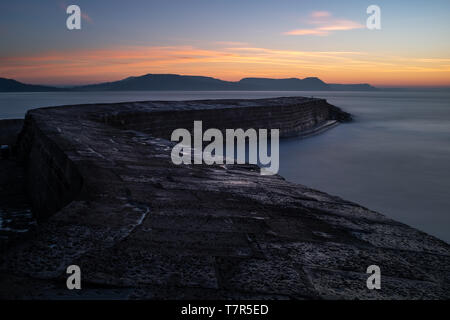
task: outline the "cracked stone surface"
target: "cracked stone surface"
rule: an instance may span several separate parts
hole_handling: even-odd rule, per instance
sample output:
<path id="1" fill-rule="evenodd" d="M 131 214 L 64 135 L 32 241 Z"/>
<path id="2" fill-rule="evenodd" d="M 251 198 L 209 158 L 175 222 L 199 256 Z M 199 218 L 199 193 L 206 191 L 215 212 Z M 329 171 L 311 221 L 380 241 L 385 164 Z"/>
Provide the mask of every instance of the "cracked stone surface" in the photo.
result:
<path id="1" fill-rule="evenodd" d="M 148 102 L 44 108 L 29 111 L 18 144 L 19 156 L 26 170 L 29 194 L 38 222 L 31 238 L 5 250 L 0 257 L 0 297 L 6 299 L 269 299 L 450 299 L 450 246 L 444 242 L 354 203 L 285 180 L 279 176 L 261 176 L 258 167 L 250 165 L 173 165 L 169 156 L 173 142 L 164 139 L 164 133 L 177 126 L 177 112 L 195 112 L 197 120 L 212 121 L 211 114 L 203 110 L 222 110 L 234 124 L 233 114 L 245 114 L 256 121 L 269 109 L 276 127 L 294 116 L 303 124 L 293 131 L 310 130 L 337 116 L 326 112 L 329 105 L 315 99 L 292 98 L 286 99 L 186 102 Z M 66 290 L 66 267 L 73 264 L 79 265 L 82 271 L 82 291 Z M 382 290 L 368 290 L 366 268 L 373 264 L 380 265 Z M 167 121 L 162 132 L 155 126 L 166 117 Z M 280 108 L 279 114 L 273 113 L 272 107 Z"/>

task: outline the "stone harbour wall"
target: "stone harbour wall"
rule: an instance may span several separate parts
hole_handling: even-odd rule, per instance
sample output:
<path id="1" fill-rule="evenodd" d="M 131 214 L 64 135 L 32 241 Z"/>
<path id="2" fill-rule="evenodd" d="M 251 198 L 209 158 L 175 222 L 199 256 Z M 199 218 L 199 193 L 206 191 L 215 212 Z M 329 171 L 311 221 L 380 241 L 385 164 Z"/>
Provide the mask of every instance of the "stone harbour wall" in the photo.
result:
<path id="1" fill-rule="evenodd" d="M 173 143 L 166 139 L 172 129 L 190 125 L 193 120 L 203 120 L 205 127 L 280 127 L 284 136 L 314 132 L 331 122 L 349 120 L 350 116 L 320 99 L 293 97 L 252 100 L 158 101 L 68 106 L 36 109 L 28 112 L 18 143 L 18 157 L 24 166 L 33 212 L 39 219 L 32 238 L 0 254 L 0 299 L 318 299 L 450 299 L 450 246 L 443 241 L 354 203 L 286 180 L 279 176 L 262 176 L 258 167 L 253 165 L 173 165 L 170 155 Z M 82 273 L 82 290 L 68 290 L 65 284 L 66 270 L 69 265 L 78 265 Z M 369 265 L 378 265 L 381 270 L 381 290 L 369 290 L 366 285 Z"/>

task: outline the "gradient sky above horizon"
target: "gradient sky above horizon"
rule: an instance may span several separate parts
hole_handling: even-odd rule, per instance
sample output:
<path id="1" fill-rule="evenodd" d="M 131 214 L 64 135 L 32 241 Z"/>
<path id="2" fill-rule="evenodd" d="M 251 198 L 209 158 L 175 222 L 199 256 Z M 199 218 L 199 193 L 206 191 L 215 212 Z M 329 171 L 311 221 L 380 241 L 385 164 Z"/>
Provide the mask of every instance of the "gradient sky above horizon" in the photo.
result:
<path id="1" fill-rule="evenodd" d="M 450 11 L 450 0 L 423 1 L 359 0 L 326 1 L 276 0 L 171 0 L 94 1 L 90 0 L 52 1 L 18 0 L 0 3 L 0 77 L 11 78 L 27 83 L 59 85 L 84 84 L 115 80 L 150 73 L 171 73 L 208 76 L 235 81 L 244 77 L 301 78 L 315 76 L 329 83 L 369 83 L 376 86 L 450 86 L 450 22 L 448 18 Z M 66 7 L 71 4 L 79 5 L 83 15 L 81 30 L 68 31 L 66 27 Z M 382 30 L 371 30 L 365 28 L 367 16 L 366 9 L 371 3 L 381 6 Z"/>

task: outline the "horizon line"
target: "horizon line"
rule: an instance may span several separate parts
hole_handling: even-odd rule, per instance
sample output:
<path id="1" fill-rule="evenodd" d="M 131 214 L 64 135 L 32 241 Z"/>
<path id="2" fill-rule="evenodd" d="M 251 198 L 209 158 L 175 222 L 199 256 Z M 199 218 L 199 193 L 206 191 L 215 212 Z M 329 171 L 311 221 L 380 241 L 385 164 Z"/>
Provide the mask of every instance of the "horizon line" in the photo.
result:
<path id="1" fill-rule="evenodd" d="M 352 82 L 348 83 L 344 82 L 335 82 L 329 83 L 316 76 L 309 76 L 304 78 L 296 77 L 282 77 L 278 78 L 268 77 L 259 77 L 253 76 L 240 78 L 239 80 L 224 80 L 218 77 L 201 75 L 170 73 L 147 73 L 139 75 L 132 75 L 114 80 L 108 81 L 79 83 L 75 84 L 53 83 L 45 84 L 45 83 L 22 80 L 19 78 L 0 77 L 1 78 L 17 81 L 29 85 L 35 85 L 62 88 L 67 88 L 100 84 L 121 81 L 130 78 L 137 78 L 149 75 L 170 75 L 174 76 L 197 77 L 202 77 L 215 79 L 226 82 L 237 83 L 245 79 L 271 79 L 276 80 L 297 79 L 302 80 L 310 78 L 315 78 L 320 80 L 329 85 L 339 84 L 346 85 L 369 85 L 378 89 L 416 89 L 450 89 L 450 84 L 446 85 L 432 85 L 428 84 L 418 85 L 391 85 L 389 84 L 373 85 L 367 82 L 359 82 L 361 83 Z"/>

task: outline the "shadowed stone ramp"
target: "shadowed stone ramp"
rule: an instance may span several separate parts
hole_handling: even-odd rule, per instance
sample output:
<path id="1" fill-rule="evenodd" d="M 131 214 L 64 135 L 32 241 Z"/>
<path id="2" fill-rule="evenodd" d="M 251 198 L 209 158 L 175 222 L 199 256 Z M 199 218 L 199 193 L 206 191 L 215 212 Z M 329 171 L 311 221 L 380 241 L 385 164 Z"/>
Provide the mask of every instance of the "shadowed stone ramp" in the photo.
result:
<path id="1" fill-rule="evenodd" d="M 450 247 L 442 241 L 355 204 L 306 187 L 288 182 L 279 176 L 260 176 L 258 167 L 249 165 L 217 166 L 195 165 L 173 166 L 170 157 L 172 143 L 164 139 L 176 127 L 192 127 L 192 120 L 202 120 L 205 128 L 280 128 L 283 135 L 300 134 L 323 126 L 333 120 L 342 121 L 349 117 L 323 100 L 299 98 L 173 102 L 143 102 L 116 104 L 73 106 L 37 109 L 28 112 L 18 146 L 19 154 L 27 172 L 30 198 L 39 223 L 33 239 L 9 250 L 0 258 L 0 298 L 51 298 L 188 299 L 356 299 L 441 299 L 450 297 Z M 82 290 L 66 290 L 66 268 L 74 263 L 82 269 Z M 368 290 L 366 268 L 373 264 L 380 266 L 382 290 Z"/>

